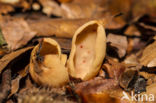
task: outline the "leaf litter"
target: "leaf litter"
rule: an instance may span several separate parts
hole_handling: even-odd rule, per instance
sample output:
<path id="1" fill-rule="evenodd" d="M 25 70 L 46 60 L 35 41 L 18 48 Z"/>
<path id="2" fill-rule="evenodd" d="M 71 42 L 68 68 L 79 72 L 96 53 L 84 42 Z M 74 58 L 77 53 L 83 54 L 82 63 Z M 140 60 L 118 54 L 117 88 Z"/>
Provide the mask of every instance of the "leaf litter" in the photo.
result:
<path id="1" fill-rule="evenodd" d="M 145 95 L 149 96 L 152 94 L 156 97 L 155 89 L 156 81 L 156 55 L 155 51 L 156 39 L 156 17 L 155 13 L 156 9 L 156 2 L 153 0 L 146 1 L 142 0 L 138 1 L 132 0 L 62 0 L 0 0 L 0 82 L 0 102 L 13 103 L 37 103 L 100 103 L 125 103 L 138 102 L 140 97 L 136 97 L 133 102 L 131 93 L 138 95 Z M 150 102 L 145 98 L 141 98 L 141 102 Z M 125 94 L 131 99 L 121 99 Z"/>

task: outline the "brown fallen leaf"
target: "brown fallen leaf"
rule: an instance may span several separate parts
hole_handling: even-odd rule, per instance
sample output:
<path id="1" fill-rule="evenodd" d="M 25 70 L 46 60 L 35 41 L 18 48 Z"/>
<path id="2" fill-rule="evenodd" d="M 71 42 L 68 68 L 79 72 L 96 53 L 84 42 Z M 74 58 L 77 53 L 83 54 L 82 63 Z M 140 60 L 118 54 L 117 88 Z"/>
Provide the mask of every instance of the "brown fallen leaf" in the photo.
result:
<path id="1" fill-rule="evenodd" d="M 26 43 L 30 40 L 35 36 L 36 32 L 32 31 L 31 28 L 30 28 L 25 20 L 21 18 L 16 18 L 4 17 L 6 18 L 2 18 L 0 21 L 0 26 L 2 30 L 2 33 L 8 45 L 11 50 L 14 50 L 23 46 L 27 44 Z"/>
<path id="2" fill-rule="evenodd" d="M 97 12 L 97 8 L 96 5 L 93 1 L 93 0 L 88 1 L 90 2 L 85 1 L 87 2 L 78 1 L 73 0 L 72 2 L 67 3 L 63 3 L 62 2 L 61 7 L 63 10 L 63 17 L 66 18 L 74 19 L 79 18 L 92 18 L 94 15 L 94 18 Z"/>
<path id="3" fill-rule="evenodd" d="M 53 89 L 47 88 L 38 88 L 34 87 L 32 88 L 31 88 L 23 92 L 18 94 L 18 103 L 26 103 L 24 102 L 29 103 L 78 103 L 75 101 L 71 101 L 73 100 L 68 99 L 68 97 L 65 93 L 65 89 L 63 88 L 51 88 Z"/>
<path id="4" fill-rule="evenodd" d="M 135 51 L 135 52 L 140 50 L 146 46 L 147 42 L 145 41 L 143 41 L 139 38 L 132 38 L 134 39 L 130 38 L 128 39 L 128 43 L 129 41 L 127 51 L 130 55 L 130 53 Z"/>
<path id="5" fill-rule="evenodd" d="M 122 103 L 120 102 L 125 103 L 129 103 L 129 101 L 121 100 L 122 95 L 123 96 L 122 92 L 123 92 L 119 87 L 118 82 L 112 79 L 103 79 L 99 77 L 98 77 L 91 80 L 77 84 L 75 87 L 75 91 L 82 99 L 84 103 Z"/>
<path id="6" fill-rule="evenodd" d="M 59 37 L 72 38 L 76 30 L 85 23 L 91 20 L 95 20 L 93 18 L 87 19 L 50 19 L 46 18 L 48 19 L 42 19 L 36 20 L 28 19 L 27 21 L 29 25 L 32 30 L 37 32 L 37 36 L 52 36 L 56 35 L 54 36 Z M 105 19 L 106 18 L 103 18 L 99 19 L 101 18 L 97 19 L 97 20 L 101 20 L 104 21 L 105 25 L 107 23 Z"/>
<path id="7" fill-rule="evenodd" d="M 139 18 L 138 19 L 135 24 L 135 25 L 137 28 L 141 33 L 142 37 L 144 37 L 145 40 L 151 39 L 154 35 L 155 37 L 156 29 L 155 25 L 156 23 L 155 19 L 156 17 L 152 17 L 148 15 L 144 15 Z"/>
<path id="8" fill-rule="evenodd" d="M 43 7 L 42 12 L 48 15 L 49 16 L 53 15 L 58 16 L 62 16 L 62 10 L 58 3 L 56 1 L 52 0 L 39 0 L 39 2 Z"/>
<path id="9" fill-rule="evenodd" d="M 14 11 L 14 9 L 12 5 L 4 4 L 5 3 L 0 3 L 0 14 L 6 14 L 10 12 Z"/>
<path id="10" fill-rule="evenodd" d="M 151 73 L 147 81 L 147 86 L 152 85 L 150 84 L 156 83 L 156 77 L 154 73 L 152 77 L 152 75 Z"/>
<path id="11" fill-rule="evenodd" d="M 127 47 L 128 45 L 127 38 L 124 36 L 117 35 L 111 34 L 110 33 L 107 37 L 107 42 L 109 42 L 111 46 L 117 48 L 117 52 L 119 57 L 121 58 L 125 56 L 126 54 Z"/>
<path id="12" fill-rule="evenodd" d="M 1 3 L 11 4 L 15 4 L 21 1 L 22 0 L 0 0 Z"/>
<path id="13" fill-rule="evenodd" d="M 156 65 L 155 61 L 156 55 L 156 41 L 154 41 L 154 42 L 146 47 L 143 51 L 139 53 L 141 55 L 139 59 L 140 64 L 141 64 L 148 67 L 155 67 Z"/>
<path id="14" fill-rule="evenodd" d="M 19 89 L 20 85 L 20 80 L 24 78 L 24 76 L 25 78 L 28 73 L 28 69 L 29 69 L 28 65 L 24 68 L 26 69 L 24 69 L 20 71 L 19 70 L 19 75 L 14 79 L 11 81 L 11 92 L 8 97 L 9 98 L 13 95 L 18 92 L 20 88 Z M 28 81 L 28 78 L 25 80 Z M 27 83 L 29 82 L 25 82 Z M 25 84 L 27 85 L 29 84 Z"/>
<path id="15" fill-rule="evenodd" d="M 8 97 L 10 89 L 11 89 L 11 71 L 10 67 L 9 67 L 5 69 L 1 76 L 2 80 L 1 78 L 0 91 L 0 101 L 1 103 L 5 101 L 4 100 Z"/>
<path id="16" fill-rule="evenodd" d="M 122 74 L 126 68 L 126 65 L 115 61 L 111 59 L 107 59 L 107 61 L 103 64 L 102 68 L 107 72 L 110 78 L 117 80 L 119 79 L 120 75 L 122 75 Z"/>
<path id="17" fill-rule="evenodd" d="M 23 11 L 30 9 L 31 7 L 32 0 L 26 1 L 28 0 L 0 0 L 0 3 L 5 3 L 3 4 L 11 5 L 15 8 L 22 8 Z"/>
<path id="18" fill-rule="evenodd" d="M 7 54 L 0 59 L 0 66 L 1 64 L 0 69 L 0 74 L 4 68 L 8 65 L 10 64 L 8 63 L 12 63 L 10 62 L 17 58 L 24 53 L 30 50 L 32 50 L 33 47 L 29 47 L 21 49 L 20 49 L 9 54 Z"/>
<path id="19" fill-rule="evenodd" d="M 74 0 L 56 0 L 59 1 L 61 3 L 70 2 Z"/>
<path id="20" fill-rule="evenodd" d="M 11 92 L 8 97 L 9 98 L 16 93 L 17 93 L 17 92 L 19 89 L 19 85 L 20 81 L 22 78 L 22 76 L 18 75 L 20 76 L 16 77 L 16 79 L 12 80 L 11 83 Z"/>
<path id="21" fill-rule="evenodd" d="M 136 80 L 138 75 L 138 71 L 134 68 L 130 69 L 126 69 L 122 75 L 120 76 L 119 80 L 120 86 L 126 90 L 127 91 L 128 91 L 134 88 L 134 84 Z"/>
<path id="22" fill-rule="evenodd" d="M 148 96 L 148 99 L 147 98 L 143 98 L 143 100 L 144 102 L 147 102 L 147 100 L 149 101 L 149 103 L 155 103 L 156 102 L 156 97 L 155 96 L 156 96 L 156 83 L 154 83 L 146 87 L 146 92 L 144 92 L 139 95 L 143 95 L 146 94 Z M 150 99 L 148 100 L 148 99 Z M 151 100 L 149 101 L 149 100 Z M 150 102 L 151 101 L 151 102 Z"/>
<path id="23" fill-rule="evenodd" d="M 128 35 L 132 35 L 130 36 L 134 35 L 138 35 L 137 36 L 141 35 L 141 34 L 135 26 L 136 25 L 130 25 L 125 31 L 124 33 Z"/>
<path id="24" fill-rule="evenodd" d="M 133 4 L 131 9 L 132 11 L 133 17 L 142 16 L 140 15 L 149 14 L 151 16 L 156 17 L 156 13 L 155 15 L 156 9 L 156 1 L 154 0 L 147 0 L 149 1 L 142 0 L 138 0 L 140 1 L 133 0 Z M 143 7 L 145 8 L 140 8 Z"/>
<path id="25" fill-rule="evenodd" d="M 139 64 L 139 61 L 136 55 L 132 54 L 132 55 L 127 56 L 124 61 L 124 63 L 128 65 L 128 64 L 133 65 L 135 66 Z"/>

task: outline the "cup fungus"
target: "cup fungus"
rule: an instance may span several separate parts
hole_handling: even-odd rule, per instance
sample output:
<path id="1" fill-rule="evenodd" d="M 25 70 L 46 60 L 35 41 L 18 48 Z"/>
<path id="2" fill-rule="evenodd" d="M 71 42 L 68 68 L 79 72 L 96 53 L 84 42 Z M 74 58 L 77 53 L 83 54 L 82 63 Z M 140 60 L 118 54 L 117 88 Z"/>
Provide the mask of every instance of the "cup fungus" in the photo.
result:
<path id="1" fill-rule="evenodd" d="M 61 54 L 61 50 L 59 44 L 54 40 L 49 38 L 45 38 L 41 43 L 34 47 L 34 48 L 31 54 L 30 65 L 30 74 L 32 78 L 37 84 L 45 86 L 54 87 L 58 87 L 63 85 L 68 82 L 69 78 L 67 68 L 65 68 L 65 63 L 66 57 Z"/>
<path id="2" fill-rule="evenodd" d="M 87 80 L 92 78 L 92 77 L 96 76 L 99 71 L 105 56 L 106 50 L 106 38 L 105 31 L 103 26 L 103 22 L 101 21 L 91 21 L 81 26 L 75 33 L 72 40 L 72 46 L 71 51 L 68 62 L 67 67 L 68 65 L 69 73 L 70 75 L 75 78 L 80 78 L 83 80 Z"/>

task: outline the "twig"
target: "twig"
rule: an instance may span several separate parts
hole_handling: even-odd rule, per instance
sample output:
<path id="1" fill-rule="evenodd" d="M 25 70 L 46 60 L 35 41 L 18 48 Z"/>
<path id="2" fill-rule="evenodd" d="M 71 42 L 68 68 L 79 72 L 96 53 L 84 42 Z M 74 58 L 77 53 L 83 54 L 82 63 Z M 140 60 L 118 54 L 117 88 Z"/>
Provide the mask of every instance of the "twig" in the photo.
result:
<path id="1" fill-rule="evenodd" d="M 2 73 L 2 80 L 0 86 L 0 103 L 3 103 L 6 99 L 9 94 L 9 93 L 11 89 L 11 70 L 12 69 L 8 68 Z"/>

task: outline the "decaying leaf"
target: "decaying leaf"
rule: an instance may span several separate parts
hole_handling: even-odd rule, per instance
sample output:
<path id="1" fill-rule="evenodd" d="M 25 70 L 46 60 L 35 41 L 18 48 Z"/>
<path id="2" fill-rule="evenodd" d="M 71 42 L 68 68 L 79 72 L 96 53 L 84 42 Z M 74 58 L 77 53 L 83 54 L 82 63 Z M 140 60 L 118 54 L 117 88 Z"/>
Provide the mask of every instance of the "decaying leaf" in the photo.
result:
<path id="1" fill-rule="evenodd" d="M 21 18 L 10 18 L 5 17 L 4 19 L 3 17 L 1 21 L 0 19 L 0 26 L 4 37 L 10 49 L 11 48 L 13 50 L 14 50 L 24 45 L 35 36 L 36 32 L 32 31 L 31 28 L 30 28 L 25 20 Z"/>
<path id="2" fill-rule="evenodd" d="M 16 78 L 11 81 L 11 93 L 9 94 L 8 98 L 10 98 L 12 95 L 16 94 L 19 90 L 20 89 L 20 81 L 21 81 L 21 79 L 23 79 L 29 73 L 27 72 L 29 68 L 28 67 L 27 65 L 24 70 L 19 71 L 19 75 Z M 26 81 L 28 81 L 27 79 Z M 25 84 L 28 85 L 28 84 Z M 28 78 L 27 78 L 28 79 Z M 27 82 L 26 82 L 27 83 Z"/>
<path id="3" fill-rule="evenodd" d="M 62 63 L 61 58 L 61 50 L 59 44 L 54 40 L 50 38 L 45 38 L 41 43 L 34 47 L 34 48 L 31 54 L 30 65 L 30 69 L 29 69 L 32 79 L 38 84 L 45 86 L 54 87 L 58 87 L 63 85 L 69 81 L 68 72 L 67 73 L 67 68 L 65 68 L 64 61 Z"/>
<path id="4" fill-rule="evenodd" d="M 85 23 L 90 21 L 91 20 L 96 20 L 92 18 L 84 19 L 53 19 L 45 18 L 47 19 L 42 19 L 34 20 L 28 19 L 27 21 L 29 25 L 32 30 L 37 32 L 37 36 L 51 36 L 55 35 L 57 37 L 61 37 L 72 38 L 76 30 Z M 105 18 L 101 18 L 101 19 L 99 18 L 98 20 L 104 21 L 105 25 L 106 23 L 106 22 Z M 36 26 L 37 25 L 39 26 Z"/>
<path id="5" fill-rule="evenodd" d="M 135 66 L 139 64 L 139 61 L 136 55 L 132 54 L 132 55 L 127 56 L 124 61 L 125 64 L 135 65 Z"/>
<path id="6" fill-rule="evenodd" d="M 67 38 L 60 38 L 56 37 L 58 38 L 53 37 L 53 39 L 57 41 L 61 47 L 63 49 L 70 50 L 71 48 L 71 44 L 72 40 Z"/>
<path id="7" fill-rule="evenodd" d="M 87 80 L 92 78 L 97 75 L 99 71 L 105 56 L 106 48 L 106 36 L 105 31 L 103 25 L 101 21 L 90 21 L 79 28 L 75 33 L 72 40 L 72 44 L 71 51 L 68 62 L 69 73 L 72 77 L 76 78 L 80 78 L 83 80 Z"/>
<path id="8" fill-rule="evenodd" d="M 108 73 L 109 77 L 117 80 L 119 79 L 120 75 L 122 75 L 122 74 L 126 68 L 126 66 L 124 65 L 125 64 L 119 63 L 111 59 L 107 59 L 107 62 L 102 65 L 104 66 L 102 66 L 104 70 Z"/>
<path id="9" fill-rule="evenodd" d="M 60 16 L 62 15 L 62 10 L 60 6 L 58 5 L 60 4 L 56 4 L 58 3 L 53 0 L 39 0 L 39 1 L 43 7 L 42 12 L 43 10 L 43 13 L 47 14 L 49 16 L 53 14 L 53 15 Z"/>
<path id="10" fill-rule="evenodd" d="M 5 3 L 0 3 L 0 14 L 6 14 L 10 12 L 14 11 L 14 9 L 12 5 L 4 4 Z"/>
<path id="11" fill-rule="evenodd" d="M 0 59 L 0 66 L 1 64 L 0 69 L 0 74 L 4 68 L 12 61 L 17 58 L 24 53 L 32 49 L 34 47 L 28 47 L 26 48 L 20 49 L 11 53 L 8 54 L 4 56 Z"/>
<path id="12" fill-rule="evenodd" d="M 146 91 L 146 80 L 144 78 L 140 77 L 138 77 L 134 85 L 134 92 L 137 94 L 139 94 Z"/>
<path id="13" fill-rule="evenodd" d="M 142 65 L 149 67 L 155 67 L 156 66 L 155 62 L 156 54 L 156 41 L 154 41 L 154 42 L 146 47 L 140 54 L 141 56 L 139 60 Z"/>
<path id="14" fill-rule="evenodd" d="M 74 19 L 79 18 L 88 18 L 92 17 L 96 15 L 95 13 L 97 13 L 97 9 L 95 3 L 94 4 L 93 0 L 90 0 L 90 2 L 86 2 L 78 1 L 73 0 L 73 2 L 66 3 L 62 3 L 61 6 L 61 7 L 63 10 L 63 17 L 66 18 Z"/>
<path id="15" fill-rule="evenodd" d="M 154 0 L 150 0 L 146 1 L 142 0 L 138 1 L 134 0 L 133 3 L 132 8 L 132 12 L 134 17 L 143 15 L 144 14 L 149 14 L 149 15 L 154 17 L 155 15 L 156 17 L 155 11 L 156 13 L 156 1 Z M 145 8 L 140 8 L 143 7 Z"/>
<path id="16" fill-rule="evenodd" d="M 2 10 L 6 12 L 3 12 L 6 14 L 11 11 L 14 11 L 18 6 L 18 8 L 22 8 L 23 11 L 28 10 L 32 7 L 31 6 L 32 0 L 27 1 L 29 0 L 0 0 L 0 4 L 4 4 L 1 6 L 6 5 L 4 6 L 8 8 L 5 10 L 6 9 Z M 3 7 L 2 6 L 2 8 L 3 8 Z"/>
<path id="17" fill-rule="evenodd" d="M 102 79 L 98 77 L 91 80 L 80 83 L 75 86 L 75 90 L 78 95 L 82 98 L 84 103 L 122 103 L 120 102 L 125 103 L 129 103 L 129 101 L 121 100 L 122 95 L 123 96 L 122 92 L 124 92 L 119 88 L 118 83 L 118 82 L 112 79 Z"/>
<path id="18" fill-rule="evenodd" d="M 8 4 L 15 4 L 21 1 L 19 0 L 0 0 L 0 2 Z"/>
<path id="19" fill-rule="evenodd" d="M 146 92 L 142 93 L 141 95 L 145 94 L 148 95 L 151 101 L 154 102 L 156 101 L 156 97 L 155 99 L 156 93 L 155 91 L 156 87 L 156 83 L 154 83 L 146 87 Z M 146 98 L 142 98 L 144 99 L 142 100 L 147 102 L 147 99 Z"/>
<path id="20" fill-rule="evenodd" d="M 126 69 L 122 75 L 121 75 L 119 79 L 120 83 L 120 86 L 126 90 L 128 91 L 134 88 L 134 84 L 137 79 L 138 74 L 137 70 L 133 69 Z"/>
<path id="21" fill-rule="evenodd" d="M 146 85 L 147 83 L 147 86 L 152 84 L 155 83 L 156 83 L 156 77 L 153 73 L 153 76 L 150 76 L 150 78 L 148 78 Z"/>
<path id="22" fill-rule="evenodd" d="M 74 1 L 72 0 L 57 0 L 62 3 Z"/>
<path id="23" fill-rule="evenodd" d="M 125 56 L 128 44 L 127 39 L 125 36 L 116 35 L 112 34 L 109 34 L 107 37 L 107 42 L 110 42 L 110 45 L 116 48 L 117 48 L 117 52 L 119 57 L 122 58 L 124 56 Z"/>
<path id="24" fill-rule="evenodd" d="M 49 89 L 51 88 L 45 89 L 47 88 L 41 88 L 41 89 L 33 87 L 33 88 L 30 89 L 24 92 L 19 94 L 18 97 L 18 103 L 75 103 L 77 102 L 68 99 L 67 96 L 66 94 L 65 96 L 65 92 L 64 89 L 60 88 L 55 88 Z"/>
<path id="25" fill-rule="evenodd" d="M 16 79 L 12 80 L 11 87 L 11 92 L 8 97 L 8 98 L 12 96 L 14 94 L 19 90 L 19 83 L 22 77 L 19 75 Z"/>
<path id="26" fill-rule="evenodd" d="M 0 47 L 1 47 L 6 44 L 6 42 L 3 36 L 1 29 L 0 30 Z"/>

